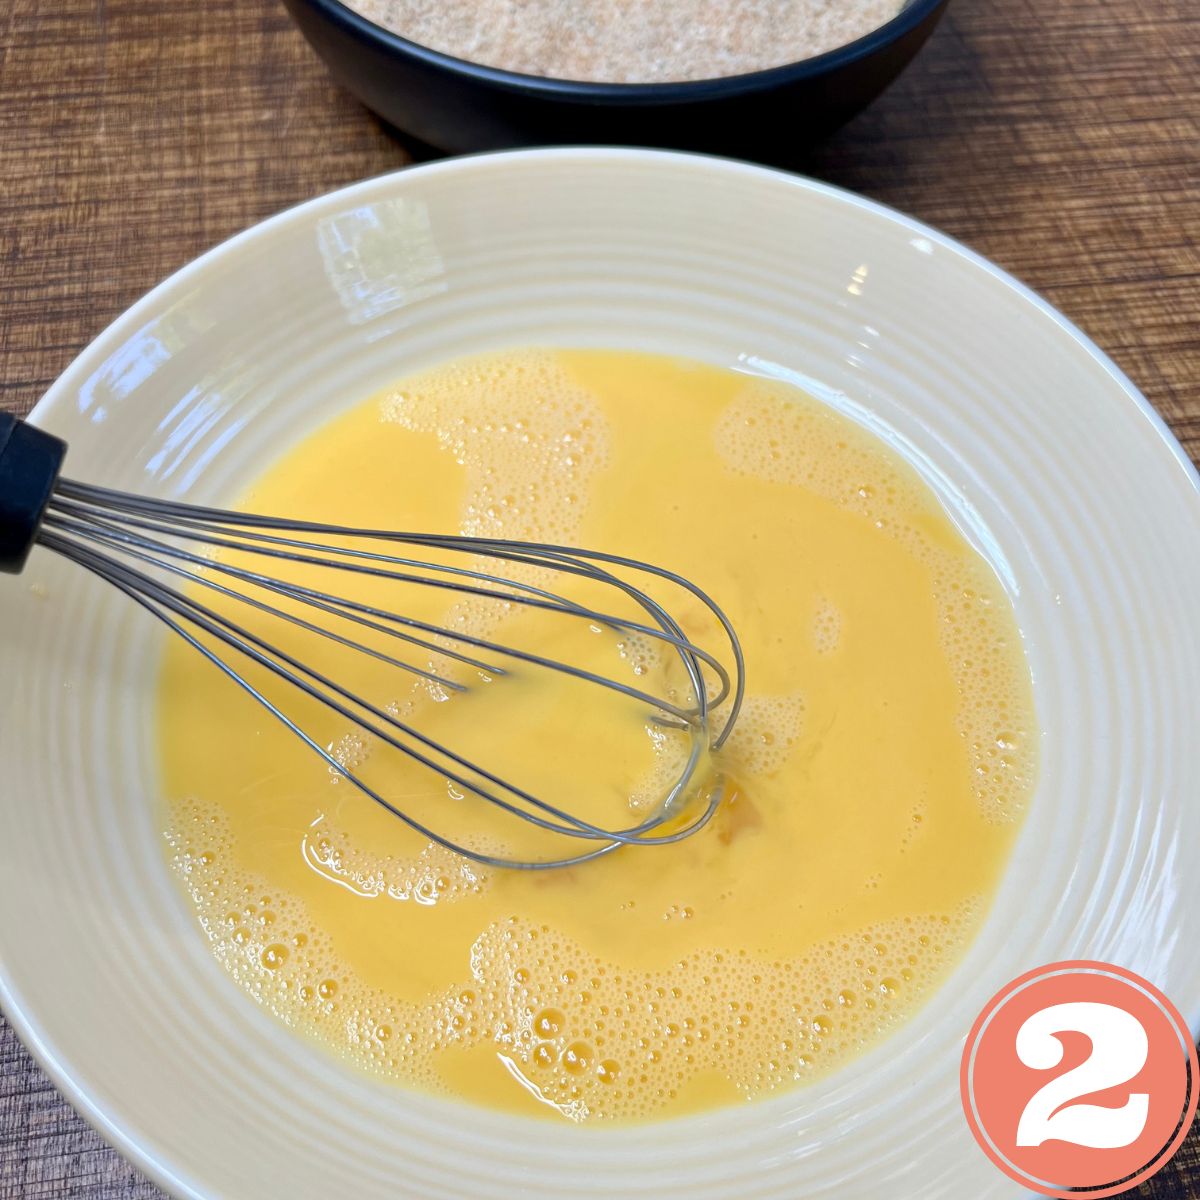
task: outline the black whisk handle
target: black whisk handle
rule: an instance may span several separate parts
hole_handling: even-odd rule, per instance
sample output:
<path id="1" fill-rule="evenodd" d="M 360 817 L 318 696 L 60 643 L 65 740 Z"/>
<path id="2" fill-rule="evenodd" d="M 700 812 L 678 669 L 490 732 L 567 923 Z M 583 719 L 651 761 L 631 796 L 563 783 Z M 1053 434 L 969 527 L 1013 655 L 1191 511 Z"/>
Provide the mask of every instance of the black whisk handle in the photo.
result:
<path id="1" fill-rule="evenodd" d="M 37 535 L 47 505 L 53 492 L 67 447 L 65 442 L 6 413 L 0 413 L 0 572 L 15 574 L 20 572 Z"/>

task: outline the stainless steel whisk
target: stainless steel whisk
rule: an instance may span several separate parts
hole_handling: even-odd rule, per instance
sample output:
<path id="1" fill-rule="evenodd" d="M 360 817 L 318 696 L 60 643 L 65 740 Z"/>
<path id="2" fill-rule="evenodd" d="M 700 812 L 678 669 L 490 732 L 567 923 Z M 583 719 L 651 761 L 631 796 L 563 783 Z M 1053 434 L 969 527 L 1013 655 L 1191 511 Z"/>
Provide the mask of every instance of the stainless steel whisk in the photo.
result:
<path id="1" fill-rule="evenodd" d="M 66 443 L 6 414 L 0 414 L 0 570 L 19 574 L 34 543 L 60 554 L 115 586 L 181 636 L 359 790 L 429 840 L 480 864 L 533 870 L 576 865 L 625 846 L 667 845 L 689 836 L 708 822 L 721 800 L 719 780 L 685 818 L 680 808 L 706 750 L 724 744 L 737 718 L 744 692 L 744 662 L 738 638 L 727 616 L 702 589 L 671 570 L 619 555 L 535 542 L 361 529 L 239 513 L 144 497 L 60 478 Z M 649 711 L 656 722 L 688 731 L 692 740 L 685 765 L 648 818 L 623 828 L 603 828 L 523 789 L 436 740 L 200 599 L 206 591 L 455 692 L 466 685 L 361 641 L 364 630 L 498 678 L 510 673 L 507 665 L 558 672 L 626 696 Z M 228 551 L 360 577 L 366 576 L 574 617 L 597 627 L 652 639 L 678 657 L 691 695 L 683 702 L 551 657 L 216 559 L 212 551 Z M 538 859 L 492 855 L 446 837 L 390 801 L 320 744 L 237 668 L 242 659 L 252 662 L 483 802 L 559 837 L 592 844 L 586 850 Z M 637 608 L 636 619 L 570 600 L 552 589 L 479 569 L 483 558 L 596 583 Z M 728 665 L 689 639 L 671 613 L 632 580 L 664 582 L 701 602 L 729 649 Z M 419 556 L 431 551 L 448 558 L 465 555 L 463 566 Z M 342 624 L 343 632 L 319 622 L 323 616 Z M 718 681 L 712 693 L 705 669 Z M 289 612 L 271 599 L 292 604 Z"/>

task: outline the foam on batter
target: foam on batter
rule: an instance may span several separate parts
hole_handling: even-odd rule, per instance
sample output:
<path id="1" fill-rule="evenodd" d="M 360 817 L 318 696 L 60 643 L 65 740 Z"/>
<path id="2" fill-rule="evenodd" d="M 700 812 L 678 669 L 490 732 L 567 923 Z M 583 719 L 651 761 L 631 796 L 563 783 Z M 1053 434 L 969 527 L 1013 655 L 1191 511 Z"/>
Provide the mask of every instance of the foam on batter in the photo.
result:
<path id="1" fill-rule="evenodd" d="M 772 381 L 754 380 L 741 389 L 724 411 L 713 432 L 718 451 L 731 467 L 742 473 L 811 490 L 872 523 L 882 534 L 899 542 L 927 566 L 939 611 L 942 646 L 955 671 L 960 699 L 959 730 L 970 751 L 973 789 L 982 810 L 994 821 L 1019 818 L 1031 788 L 1036 759 L 1029 746 L 1028 704 L 1021 690 L 1026 681 L 1012 671 L 1011 633 L 996 628 L 989 612 L 1008 609 L 1008 602 L 996 577 L 982 559 L 964 556 L 958 546 L 946 542 L 945 531 L 929 524 L 929 492 L 916 473 L 873 437 L 826 406 L 798 396 L 794 389 Z M 828 653 L 842 637 L 839 613 L 827 598 L 822 597 L 813 623 L 818 648 Z"/>
<path id="2" fill-rule="evenodd" d="M 348 776 L 369 777 L 392 801 L 474 828 L 474 800 L 442 774 L 412 766 L 382 740 L 338 718 L 314 717 L 333 764 L 311 754 L 181 642 L 165 652 L 161 714 L 168 853 L 218 961 L 254 1000 L 310 1040 L 385 1080 L 514 1111 L 609 1122 L 665 1117 L 757 1097 L 831 1072 L 906 1020 L 942 981 L 983 918 L 1032 786 L 1037 752 L 1028 675 L 1008 597 L 914 472 L 871 433 L 792 388 L 693 363 L 636 353 L 520 351 L 466 360 L 412 378 L 337 420 L 265 473 L 244 503 L 313 520 L 589 545 L 654 560 L 702 583 L 727 610 L 744 641 L 748 688 L 739 722 L 703 780 L 722 796 L 711 823 L 680 845 L 628 850 L 568 871 L 520 873 L 480 866 L 420 838 L 365 799 Z M 651 814 L 682 771 L 691 743 L 638 707 L 520 674 L 493 680 L 448 658 L 438 640 L 421 665 L 473 688 L 469 694 L 371 667 L 354 684 L 399 721 L 470 743 L 500 775 L 531 771 L 570 807 L 598 779 L 632 822 Z M 661 641 L 584 624 L 546 645 L 567 654 L 583 648 L 614 677 L 688 701 L 688 686 Z M 517 604 L 415 589 L 385 601 L 474 637 L 557 637 Z M 698 600 L 673 598 L 669 606 L 686 634 L 721 652 Z M 514 848 L 487 825 L 474 845 L 487 854 Z M 518 566 L 513 581 L 548 587 L 547 572 Z M 483 556 L 459 560 L 481 569 L 509 569 Z M 349 670 L 334 646 L 323 668 Z"/>
<path id="3" fill-rule="evenodd" d="M 386 394 L 379 403 L 382 419 L 415 432 L 431 432 L 467 475 L 467 491 L 462 510 L 459 532 L 471 536 L 569 543 L 579 526 L 589 498 L 589 482 L 609 460 L 607 424 L 594 396 L 572 379 L 552 352 L 532 350 L 516 355 L 463 361 L 418 376 Z"/>
<path id="4" fill-rule="evenodd" d="M 178 806 L 169 840 L 173 866 L 189 893 L 216 957 L 255 1000 L 289 1026 L 323 1042 L 372 1075 L 451 1094 L 444 1070 L 456 1055 L 479 1050 L 502 1057 L 530 1093 L 569 1119 L 643 1120 L 673 1106 L 699 1077 L 727 1082 L 730 1098 L 751 1098 L 825 1074 L 892 1027 L 928 995 L 973 928 L 979 905 L 973 897 L 952 913 L 909 915 L 808 947 L 802 956 L 762 962 L 744 949 L 702 951 L 681 959 L 662 972 L 633 970 L 597 957 L 552 927 L 512 916 L 483 928 L 469 951 L 469 970 L 426 1004 L 414 1005 L 358 981 L 296 900 L 270 893 L 268 884 L 234 865 L 228 825 L 219 809 L 193 801 Z"/>

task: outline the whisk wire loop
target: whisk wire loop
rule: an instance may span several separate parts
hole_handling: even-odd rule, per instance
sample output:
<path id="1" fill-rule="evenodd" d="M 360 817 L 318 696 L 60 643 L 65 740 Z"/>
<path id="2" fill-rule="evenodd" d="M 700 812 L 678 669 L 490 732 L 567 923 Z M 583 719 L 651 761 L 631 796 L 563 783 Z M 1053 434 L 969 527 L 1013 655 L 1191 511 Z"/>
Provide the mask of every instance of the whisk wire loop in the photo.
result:
<path id="1" fill-rule="evenodd" d="M 577 865 L 626 846 L 664 845 L 684 839 L 711 821 L 722 796 L 719 778 L 697 779 L 705 754 L 726 742 L 744 696 L 744 660 L 732 623 L 707 594 L 683 575 L 627 556 L 544 543 L 458 535 L 373 530 L 236 512 L 147 497 L 59 478 L 44 509 L 35 540 L 118 588 L 190 644 L 352 785 L 427 840 L 483 865 L 534 870 Z M 455 693 L 471 689 L 436 664 L 449 662 L 502 681 L 513 666 L 551 671 L 603 688 L 645 706 L 653 723 L 685 732 L 689 751 L 657 806 L 643 820 L 609 829 L 539 796 L 441 742 L 202 599 L 205 594 L 249 609 Z M 679 662 L 687 684 L 686 703 L 575 663 L 257 570 L 233 560 L 248 555 L 313 571 L 435 591 L 587 622 L 594 629 L 647 639 Z M 557 838 L 587 842 L 579 852 L 525 857 L 489 851 L 443 832 L 396 804 L 318 740 L 224 653 L 254 664 L 369 735 L 493 808 Z M 700 604 L 728 649 L 728 659 L 690 638 L 665 604 L 649 593 L 642 581 L 680 589 Z M 543 574 L 616 594 L 638 610 L 636 619 L 573 599 L 546 583 Z M 373 633 L 431 655 L 428 667 L 404 660 L 364 639 Z M 714 711 L 726 706 L 720 729 L 710 729 Z M 316 612 L 345 624 L 338 628 L 311 618 Z M 488 569 L 493 561 L 511 570 L 504 576 Z"/>

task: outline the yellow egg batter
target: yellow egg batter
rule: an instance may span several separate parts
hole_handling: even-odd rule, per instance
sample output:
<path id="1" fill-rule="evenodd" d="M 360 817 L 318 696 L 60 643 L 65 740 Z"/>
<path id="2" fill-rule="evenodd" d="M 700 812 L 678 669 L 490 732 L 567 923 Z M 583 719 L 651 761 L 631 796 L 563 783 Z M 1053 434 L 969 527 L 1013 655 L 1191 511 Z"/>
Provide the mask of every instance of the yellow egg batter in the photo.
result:
<path id="1" fill-rule="evenodd" d="M 728 612 L 746 650 L 747 701 L 732 737 L 714 761 L 725 799 L 708 827 L 677 845 L 632 848 L 566 871 L 533 874 L 482 867 L 430 845 L 378 808 L 179 639 L 167 647 L 161 685 L 160 736 L 169 855 L 217 957 L 241 987 L 290 1026 L 379 1077 L 512 1111 L 581 1120 L 661 1118 L 759 1096 L 829 1072 L 897 1026 L 929 996 L 973 935 L 996 886 L 1030 793 L 1037 760 L 1030 682 L 1012 610 L 995 577 L 954 528 L 929 490 L 889 448 L 845 417 L 784 384 L 679 360 L 619 352 L 520 351 L 452 364 L 415 378 L 337 419 L 267 469 L 240 506 L 317 521 L 564 542 L 636 556 L 692 577 Z M 457 695 L 375 664 L 367 670 L 327 643 L 320 664 L 414 724 L 467 742 L 495 771 L 529 781 L 556 800 L 645 812 L 680 749 L 628 701 L 581 684 L 517 671 Z M 268 696 L 302 715 L 342 768 L 362 772 L 392 800 L 436 814 L 497 850 L 509 835 L 439 777 L 267 682 Z M 478 631 L 560 639 L 538 614 L 496 612 L 428 589 L 404 601 L 415 612 Z M 662 673 L 652 646 L 597 637 L 593 654 L 633 680 Z"/>

